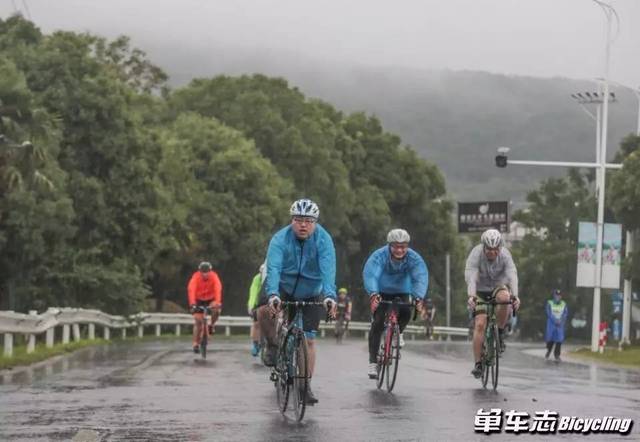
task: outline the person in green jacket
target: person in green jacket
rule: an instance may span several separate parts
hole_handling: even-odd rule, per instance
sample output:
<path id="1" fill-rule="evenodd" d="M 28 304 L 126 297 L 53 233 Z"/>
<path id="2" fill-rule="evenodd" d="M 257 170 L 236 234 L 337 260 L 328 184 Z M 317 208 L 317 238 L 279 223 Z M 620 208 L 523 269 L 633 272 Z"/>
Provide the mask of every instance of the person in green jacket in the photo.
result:
<path id="1" fill-rule="evenodd" d="M 257 318 L 257 311 L 261 289 L 264 279 L 266 271 L 265 262 L 260 267 L 259 271 L 253 278 L 249 293 L 249 298 L 247 303 L 248 315 L 253 319 L 250 335 L 252 341 L 251 352 L 252 356 L 256 357 L 260 352 L 260 330 Z"/>

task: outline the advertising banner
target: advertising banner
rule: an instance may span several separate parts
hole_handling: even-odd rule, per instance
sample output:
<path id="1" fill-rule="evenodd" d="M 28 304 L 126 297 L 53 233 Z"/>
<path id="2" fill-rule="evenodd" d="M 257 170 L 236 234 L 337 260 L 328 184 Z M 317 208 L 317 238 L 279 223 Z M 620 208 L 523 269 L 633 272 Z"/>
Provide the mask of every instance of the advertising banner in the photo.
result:
<path id="1" fill-rule="evenodd" d="M 613 224 L 605 223 L 604 228 L 602 259 L 602 271 L 601 288 L 619 288 L 620 284 L 620 272 L 622 237 L 622 228 L 621 224 Z M 596 265 L 596 223 L 580 222 L 579 225 L 578 242 L 577 273 L 576 285 L 580 287 L 595 287 Z"/>

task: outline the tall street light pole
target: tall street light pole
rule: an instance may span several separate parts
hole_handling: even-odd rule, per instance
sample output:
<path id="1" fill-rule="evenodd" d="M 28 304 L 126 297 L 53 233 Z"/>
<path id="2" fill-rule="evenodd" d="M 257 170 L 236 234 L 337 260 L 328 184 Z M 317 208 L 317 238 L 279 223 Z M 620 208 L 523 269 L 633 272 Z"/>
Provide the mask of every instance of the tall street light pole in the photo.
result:
<path id="1" fill-rule="evenodd" d="M 613 17 L 617 20 L 617 13 L 612 6 L 600 0 L 592 0 L 602 8 L 607 19 L 605 54 L 605 70 L 603 82 L 603 98 L 599 150 L 596 163 L 583 163 L 540 161 L 530 161 L 508 160 L 507 155 L 511 148 L 501 146 L 495 159 L 497 167 L 505 167 L 510 164 L 595 168 L 597 172 L 597 190 L 598 204 L 597 219 L 596 270 L 593 301 L 592 328 L 591 351 L 598 352 L 601 294 L 602 270 L 602 251 L 604 216 L 605 188 L 606 168 L 617 169 L 623 168 L 621 164 L 612 164 L 606 163 L 608 124 L 608 107 L 610 94 L 609 89 L 609 71 L 611 36 L 611 26 Z"/>
<path id="2" fill-rule="evenodd" d="M 605 190 L 606 176 L 606 168 L 605 168 L 607 148 L 608 122 L 608 108 L 609 100 L 605 99 L 603 103 L 600 151 L 600 170 L 599 183 L 597 188 L 598 196 L 597 226 L 596 231 L 597 235 L 596 250 L 596 270 L 593 303 L 592 328 L 591 351 L 598 352 L 599 331 L 601 304 L 602 258 Z M 603 89 L 604 97 L 609 97 L 609 74 L 612 18 L 617 17 L 614 7 L 600 0 L 592 0 L 602 8 L 607 20 L 606 29 L 605 62 Z"/>

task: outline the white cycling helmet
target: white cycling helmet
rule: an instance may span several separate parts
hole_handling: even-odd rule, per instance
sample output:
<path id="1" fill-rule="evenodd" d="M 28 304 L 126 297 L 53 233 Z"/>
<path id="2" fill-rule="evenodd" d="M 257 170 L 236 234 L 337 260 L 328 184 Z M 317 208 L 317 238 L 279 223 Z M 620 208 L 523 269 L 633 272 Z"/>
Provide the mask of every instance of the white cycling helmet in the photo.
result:
<path id="1" fill-rule="evenodd" d="M 300 199 L 293 203 L 290 209 L 290 216 L 296 216 L 311 217 L 317 220 L 319 216 L 320 211 L 318 205 L 310 199 Z"/>
<path id="2" fill-rule="evenodd" d="M 488 229 L 483 233 L 481 237 L 481 241 L 485 247 L 490 248 L 497 248 L 503 246 L 503 241 L 501 233 L 495 229 Z"/>
<path id="3" fill-rule="evenodd" d="M 410 243 L 410 236 L 406 230 L 402 229 L 393 229 L 388 232 L 387 239 L 387 243 Z"/>

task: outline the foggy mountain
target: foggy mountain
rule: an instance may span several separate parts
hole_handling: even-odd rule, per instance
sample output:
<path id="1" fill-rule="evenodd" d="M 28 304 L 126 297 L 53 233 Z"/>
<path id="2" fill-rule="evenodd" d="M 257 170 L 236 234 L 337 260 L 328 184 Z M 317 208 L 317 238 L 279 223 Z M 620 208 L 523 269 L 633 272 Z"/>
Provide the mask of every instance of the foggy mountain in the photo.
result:
<path id="1" fill-rule="evenodd" d="M 517 204 L 523 201 L 526 193 L 545 177 L 564 174 L 566 170 L 555 167 L 510 166 L 506 169 L 497 169 L 494 165 L 495 150 L 500 146 L 510 146 L 512 159 L 535 160 L 595 161 L 595 123 L 570 96 L 574 92 L 595 91 L 595 82 L 558 78 L 547 79 L 466 71 L 416 70 L 404 68 L 338 65 L 282 52 L 254 49 L 218 47 L 209 45 L 168 48 L 165 41 L 161 49 L 148 42 L 139 46 L 147 50 L 152 60 L 168 71 L 173 86 L 185 85 L 193 78 L 227 74 L 260 73 L 283 77 L 308 96 L 322 99 L 345 111 L 362 111 L 379 116 L 386 129 L 397 133 L 424 157 L 438 165 L 445 175 L 449 191 L 457 200 L 494 199 L 511 199 Z M 635 131 L 637 100 L 629 90 L 612 87 L 619 100 L 610 106 L 608 153 L 609 159 L 616 153 L 621 138 Z"/>

